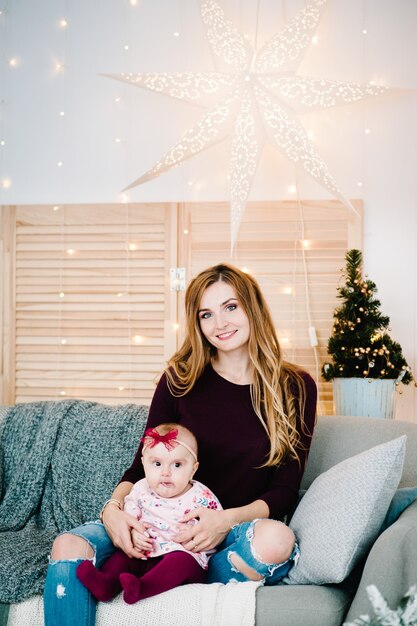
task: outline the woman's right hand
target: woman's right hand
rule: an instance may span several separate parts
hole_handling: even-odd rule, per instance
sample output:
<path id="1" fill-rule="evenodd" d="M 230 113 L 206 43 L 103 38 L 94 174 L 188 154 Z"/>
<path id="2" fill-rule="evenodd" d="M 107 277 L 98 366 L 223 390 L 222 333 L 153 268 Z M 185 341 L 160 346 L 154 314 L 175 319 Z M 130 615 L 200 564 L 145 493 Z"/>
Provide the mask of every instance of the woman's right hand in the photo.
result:
<path id="1" fill-rule="evenodd" d="M 146 553 L 152 549 L 152 541 L 149 537 L 146 526 L 133 516 L 110 504 L 103 510 L 102 520 L 106 530 L 113 544 L 130 557 L 142 559 L 146 557 Z M 132 539 L 132 531 L 134 531 L 135 537 L 134 545 Z"/>

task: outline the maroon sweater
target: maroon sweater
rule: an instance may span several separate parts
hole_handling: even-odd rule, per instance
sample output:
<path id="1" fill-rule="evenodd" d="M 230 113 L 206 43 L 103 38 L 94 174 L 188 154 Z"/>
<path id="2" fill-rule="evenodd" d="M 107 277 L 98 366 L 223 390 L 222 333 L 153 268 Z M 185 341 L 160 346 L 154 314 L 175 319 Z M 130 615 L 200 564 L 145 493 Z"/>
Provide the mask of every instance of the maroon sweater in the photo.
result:
<path id="1" fill-rule="evenodd" d="M 268 437 L 253 409 L 250 394 L 250 385 L 237 385 L 223 378 L 209 365 L 188 394 L 181 397 L 173 397 L 168 389 L 165 375 L 160 379 L 150 407 L 147 427 L 155 427 L 164 421 L 180 423 L 191 430 L 197 438 L 199 451 L 199 466 L 195 478 L 210 487 L 217 496 L 225 509 L 246 505 L 258 499 L 265 501 L 269 508 L 271 518 L 280 519 L 291 509 L 298 497 L 298 491 L 310 444 L 315 421 L 317 392 L 315 383 L 307 372 L 300 372 L 306 386 L 305 432 L 301 431 L 299 418 L 297 426 L 300 432 L 301 444 L 298 448 L 301 465 L 295 460 L 286 461 L 275 467 L 260 468 L 270 450 Z M 141 460 L 142 448 L 141 444 L 130 468 L 126 471 L 121 480 L 134 483 L 144 476 Z"/>

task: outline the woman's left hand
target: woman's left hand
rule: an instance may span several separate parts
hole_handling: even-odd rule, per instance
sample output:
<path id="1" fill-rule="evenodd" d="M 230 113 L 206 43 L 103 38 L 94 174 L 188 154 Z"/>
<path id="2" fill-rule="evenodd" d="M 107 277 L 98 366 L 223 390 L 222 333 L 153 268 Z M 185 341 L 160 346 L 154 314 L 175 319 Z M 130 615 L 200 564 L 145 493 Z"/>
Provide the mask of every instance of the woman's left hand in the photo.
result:
<path id="1" fill-rule="evenodd" d="M 180 521 L 181 528 L 174 540 L 182 544 L 185 549 L 191 552 L 200 552 L 209 550 L 214 548 L 222 542 L 232 527 L 232 524 L 227 511 L 221 510 L 219 511 L 203 507 L 199 507 L 186 514 Z M 186 523 L 194 519 L 198 522 L 194 524 Z"/>

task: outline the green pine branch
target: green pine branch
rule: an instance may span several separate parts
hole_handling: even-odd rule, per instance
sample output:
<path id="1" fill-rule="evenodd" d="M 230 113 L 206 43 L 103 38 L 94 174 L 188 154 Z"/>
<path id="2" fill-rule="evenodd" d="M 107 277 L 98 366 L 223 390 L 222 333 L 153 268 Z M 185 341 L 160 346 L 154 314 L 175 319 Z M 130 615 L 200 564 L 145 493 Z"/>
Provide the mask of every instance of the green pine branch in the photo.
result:
<path id="1" fill-rule="evenodd" d="M 416 626 L 417 622 L 417 589 L 415 585 L 411 587 L 401 599 L 397 608 L 392 610 L 375 585 L 369 585 L 366 589 L 373 611 L 373 616 L 362 615 L 353 622 L 343 624 L 343 626 Z"/>

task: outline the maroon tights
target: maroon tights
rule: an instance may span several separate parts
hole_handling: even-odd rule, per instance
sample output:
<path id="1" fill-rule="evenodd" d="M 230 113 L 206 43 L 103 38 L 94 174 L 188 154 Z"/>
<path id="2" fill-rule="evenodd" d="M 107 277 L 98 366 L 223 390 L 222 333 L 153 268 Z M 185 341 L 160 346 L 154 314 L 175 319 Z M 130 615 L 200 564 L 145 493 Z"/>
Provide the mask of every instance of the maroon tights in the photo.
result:
<path id="1" fill-rule="evenodd" d="M 119 549 L 106 561 L 100 569 L 96 568 L 90 560 L 83 561 L 77 568 L 76 573 L 78 578 L 98 601 L 109 601 L 124 589 L 123 598 L 128 604 L 132 604 L 140 600 L 163 592 L 186 583 L 203 583 L 205 579 L 205 572 L 190 553 L 175 551 L 159 557 L 153 557 L 146 560 L 130 558 Z"/>

